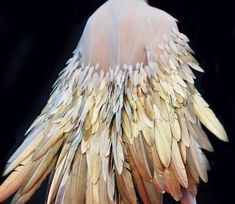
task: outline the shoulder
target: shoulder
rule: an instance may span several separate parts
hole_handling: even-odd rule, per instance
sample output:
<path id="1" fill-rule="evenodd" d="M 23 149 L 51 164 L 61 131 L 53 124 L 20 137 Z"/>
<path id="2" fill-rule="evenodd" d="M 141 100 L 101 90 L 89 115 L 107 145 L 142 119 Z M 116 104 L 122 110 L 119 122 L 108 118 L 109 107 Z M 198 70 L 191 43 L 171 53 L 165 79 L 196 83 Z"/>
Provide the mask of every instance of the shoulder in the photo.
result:
<path id="1" fill-rule="evenodd" d="M 106 2 L 99 7 L 95 12 L 91 14 L 87 21 L 87 25 L 93 24 L 96 23 L 100 23 L 103 22 L 99 20 L 104 19 L 106 18 L 104 17 L 107 17 L 109 6 L 110 2 L 109 4 L 109 1 Z"/>
<path id="2" fill-rule="evenodd" d="M 149 6 L 148 7 L 148 12 L 151 17 L 152 21 L 153 24 L 172 27 L 177 27 L 177 24 L 178 20 L 170 14 L 167 12 L 158 8 L 153 7 Z"/>

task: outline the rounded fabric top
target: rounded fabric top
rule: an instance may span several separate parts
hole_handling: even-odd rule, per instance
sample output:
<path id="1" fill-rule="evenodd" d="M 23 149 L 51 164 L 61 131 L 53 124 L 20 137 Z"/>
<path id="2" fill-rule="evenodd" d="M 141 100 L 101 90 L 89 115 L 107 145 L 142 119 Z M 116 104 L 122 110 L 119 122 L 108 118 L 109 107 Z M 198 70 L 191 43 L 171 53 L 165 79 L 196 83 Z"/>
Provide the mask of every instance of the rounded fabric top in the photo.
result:
<path id="1" fill-rule="evenodd" d="M 163 39 L 161 38 L 163 33 L 166 35 L 170 35 L 170 31 L 173 27 L 178 30 L 176 22 L 177 20 L 164 11 L 150 6 L 143 0 L 109 0 L 100 7 L 96 11 L 88 20 L 84 30 L 82 36 L 74 53 L 81 57 L 80 61 L 86 64 L 95 64 L 99 63 L 103 70 L 109 69 L 109 67 L 115 67 L 116 65 L 131 64 L 135 65 L 138 62 L 147 64 L 147 50 L 151 50 L 157 60 L 159 53 L 158 43 L 159 45 Z"/>

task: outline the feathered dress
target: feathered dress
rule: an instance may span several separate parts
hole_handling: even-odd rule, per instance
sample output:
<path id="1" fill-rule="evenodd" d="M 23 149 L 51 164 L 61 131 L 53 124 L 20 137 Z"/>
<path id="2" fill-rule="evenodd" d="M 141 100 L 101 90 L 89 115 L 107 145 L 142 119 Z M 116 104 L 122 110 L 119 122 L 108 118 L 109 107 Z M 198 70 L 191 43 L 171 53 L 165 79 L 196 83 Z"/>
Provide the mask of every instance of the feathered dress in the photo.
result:
<path id="1" fill-rule="evenodd" d="M 203 129 L 202 124 L 221 140 L 228 141 L 227 135 L 222 125 L 194 85 L 195 76 L 192 69 L 200 72 L 204 72 L 194 57 L 187 36 L 179 31 L 177 25 L 177 20 L 169 14 L 159 9 L 151 7 L 148 3 L 142 0 L 109 0 L 102 5 L 88 20 L 79 43 L 67 65 L 60 73 L 51 93 L 48 102 L 25 134 L 26 138 L 22 144 L 10 158 L 4 172 L 7 177 L 0 187 L 0 203 L 16 192 L 12 202 L 17 204 L 26 203 L 50 173 L 46 203 L 80 204 L 139 203 L 163 204 L 163 196 L 165 192 L 170 193 L 175 200 L 184 203 L 196 203 L 197 185 L 201 181 L 208 182 L 207 172 L 209 165 L 202 149 L 213 151 L 213 147 Z"/>

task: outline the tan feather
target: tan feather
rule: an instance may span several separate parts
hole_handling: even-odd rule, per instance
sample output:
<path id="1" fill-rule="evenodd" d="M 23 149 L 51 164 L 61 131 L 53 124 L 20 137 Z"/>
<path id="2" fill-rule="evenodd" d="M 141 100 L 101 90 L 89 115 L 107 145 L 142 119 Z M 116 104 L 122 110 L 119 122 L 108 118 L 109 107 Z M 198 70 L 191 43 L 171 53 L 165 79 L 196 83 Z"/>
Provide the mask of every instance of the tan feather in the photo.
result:
<path id="1" fill-rule="evenodd" d="M 107 178 L 106 180 L 107 186 L 108 196 L 110 203 L 116 202 L 114 201 L 115 199 L 115 182 L 114 171 L 114 167 L 112 166 L 110 170 L 107 174 Z"/>
<path id="2" fill-rule="evenodd" d="M 184 114 L 180 113 L 179 114 L 179 121 L 181 129 L 181 139 L 185 146 L 189 147 L 190 142 L 189 137 L 189 133 L 187 124 L 186 120 L 184 116 Z"/>
<path id="3" fill-rule="evenodd" d="M 139 101 L 136 101 L 137 107 L 137 112 L 139 117 L 139 121 L 138 122 L 141 127 L 140 131 L 141 130 L 142 130 L 145 125 L 146 125 L 151 128 L 153 128 L 153 121 L 152 121 L 147 117 L 141 104 Z"/>
<path id="4" fill-rule="evenodd" d="M 135 204 L 137 201 L 135 190 L 135 189 L 132 178 L 131 172 L 129 172 L 126 168 L 124 168 L 122 175 L 116 174 L 117 184 L 119 191 L 123 198 L 129 203 Z"/>
<path id="5" fill-rule="evenodd" d="M 23 188 L 22 191 L 23 194 L 27 192 L 31 189 L 32 189 L 35 184 L 37 184 L 37 182 L 45 171 L 47 170 L 54 158 L 63 141 L 62 139 L 55 144 L 55 146 L 51 147 L 51 149 L 45 154 L 44 158 L 41 159 L 40 163 L 36 166 L 34 168 L 34 172 L 31 176 L 28 181 L 25 181 L 22 187 Z"/>
<path id="6" fill-rule="evenodd" d="M 77 149 L 77 154 L 74 161 L 71 173 L 70 174 L 71 181 L 68 190 L 68 196 L 71 198 L 69 203 L 83 203 L 85 199 L 85 193 L 87 177 L 87 173 L 86 169 L 87 165 L 86 164 L 85 155 L 83 155 Z"/>
<path id="7" fill-rule="evenodd" d="M 165 100 L 161 99 L 160 102 L 161 105 L 159 106 L 160 108 L 160 113 L 162 117 L 165 121 L 169 121 L 169 116 L 167 104 Z"/>
<path id="8" fill-rule="evenodd" d="M 99 181 L 98 182 L 98 189 L 99 199 L 99 203 L 109 204 L 110 203 L 108 197 L 107 187 L 106 183 L 103 179 L 103 177 L 100 177 Z"/>
<path id="9" fill-rule="evenodd" d="M 27 175 L 29 171 L 32 164 L 32 162 L 29 157 L 29 159 L 26 161 L 25 162 L 25 166 L 18 166 L 15 170 L 15 171 L 10 174 L 5 181 L 1 184 L 0 189 L 0 202 L 2 202 L 16 191 L 21 185 L 25 178 L 27 178 L 28 175 Z"/>
<path id="10" fill-rule="evenodd" d="M 154 171 L 153 181 L 152 182 L 154 187 L 157 192 L 159 192 L 164 193 L 165 191 L 165 183 L 163 175 L 163 172 L 160 172 L 159 170 L 155 170 L 157 171 Z"/>
<path id="11" fill-rule="evenodd" d="M 196 168 L 196 166 L 193 160 L 190 150 L 190 148 L 187 148 L 187 161 L 186 165 L 187 165 L 191 175 L 192 175 L 193 181 L 194 179 L 196 183 L 199 183 L 199 174 Z"/>
<path id="12" fill-rule="evenodd" d="M 142 131 L 144 137 L 148 144 L 148 145 L 152 146 L 154 143 L 154 128 L 151 128 L 147 126 L 145 126 Z"/>
<path id="13" fill-rule="evenodd" d="M 150 203 L 156 204 L 160 204 L 163 203 L 163 199 L 162 192 L 156 192 L 155 187 L 154 189 L 154 184 L 152 182 L 148 181 L 144 181 L 144 185 L 148 194 L 149 200 L 150 198 Z"/>
<path id="14" fill-rule="evenodd" d="M 201 147 L 204 149 L 206 149 L 208 151 L 213 152 L 213 148 L 206 134 L 203 130 L 201 126 L 198 124 L 191 124 L 189 121 L 188 123 L 189 131 L 191 136 L 193 136 L 193 137 L 200 146 Z"/>
<path id="15" fill-rule="evenodd" d="M 62 179 L 64 172 L 66 168 L 65 166 L 66 162 L 66 158 L 67 154 L 55 169 L 55 173 L 53 174 L 52 181 L 51 180 L 49 191 L 47 197 L 47 204 L 48 204 L 52 203 L 55 198 L 59 188 L 60 183 Z M 58 164 L 58 161 L 57 162 Z"/>
<path id="16" fill-rule="evenodd" d="M 188 186 L 187 190 L 193 195 L 196 196 L 197 194 L 197 183 L 193 178 L 188 167 L 188 165 L 185 166 L 188 178 Z"/>
<path id="17" fill-rule="evenodd" d="M 136 167 L 131 153 L 128 151 L 130 165 L 134 183 L 136 187 L 136 189 L 138 192 L 140 196 L 142 201 L 145 203 L 150 203 L 150 201 L 144 185 L 141 177 Z"/>
<path id="18" fill-rule="evenodd" d="M 27 137 L 23 143 L 16 151 L 11 157 L 8 161 L 9 164 L 7 165 L 3 174 L 4 176 L 6 175 L 14 169 L 23 161 L 28 157 L 30 157 L 34 150 L 41 140 L 42 138 L 43 133 L 41 129 L 38 127 L 39 128 L 32 133 L 32 134 Z"/>
<path id="19" fill-rule="evenodd" d="M 171 147 L 172 141 L 172 135 L 170 123 L 163 120 L 158 120 L 155 125 L 156 128 L 157 126 L 157 129 L 159 132 L 161 136 L 161 137 L 165 139 L 169 146 L 170 147 Z"/>
<path id="20" fill-rule="evenodd" d="M 197 93 L 192 96 L 194 101 L 193 102 L 193 106 L 194 104 L 195 111 L 201 122 L 214 134 L 220 139 L 224 141 L 228 141 L 228 138 L 223 126 L 217 118 L 214 113 L 208 106 L 206 102 L 204 100 L 200 95 L 201 94 Z"/>
<path id="21" fill-rule="evenodd" d="M 35 153 L 34 151 L 32 159 L 35 160 L 39 159 L 40 157 L 46 153 L 51 146 L 55 145 L 55 144 L 63 135 L 64 129 L 59 126 L 57 126 L 55 130 L 53 131 L 55 131 L 55 135 L 54 135 L 49 138 L 46 137 L 48 136 L 44 136 L 44 138 L 43 138 L 41 143 L 39 144 L 35 150 Z M 53 128 L 52 126 L 51 128 Z"/>
<path id="22" fill-rule="evenodd" d="M 154 144 L 151 148 L 152 158 L 154 170 L 153 181 L 152 180 L 154 187 L 155 185 L 155 189 L 159 192 L 163 192 L 165 189 L 165 185 L 164 181 L 163 176 L 164 167 L 160 160 L 157 150 L 155 145 Z"/>
<path id="23" fill-rule="evenodd" d="M 185 145 L 182 141 L 181 139 L 179 142 L 179 147 L 181 155 L 182 161 L 183 159 L 184 164 L 186 164 L 187 154 L 187 150 Z"/>
<path id="24" fill-rule="evenodd" d="M 40 187 L 42 183 L 50 172 L 51 170 L 54 166 L 56 162 L 57 157 L 54 157 L 53 160 L 52 160 L 47 168 L 43 173 L 34 186 L 28 191 L 26 192 L 28 193 L 23 193 L 20 188 L 19 192 L 14 196 L 14 197 L 12 201 L 12 204 L 18 204 L 25 203 L 29 200 L 36 190 Z"/>
<path id="25" fill-rule="evenodd" d="M 133 141 L 132 137 L 133 138 L 131 131 L 132 126 L 129 118 L 125 110 L 123 108 L 122 113 L 122 121 L 123 121 L 122 123 L 123 129 L 126 135 L 129 140 L 129 141 Z M 134 127 L 133 129 L 135 129 Z"/>
<path id="26" fill-rule="evenodd" d="M 117 133 L 115 128 L 116 127 L 112 128 L 112 134 L 111 138 L 112 144 L 112 151 L 114 158 L 115 165 L 118 173 L 121 174 L 123 170 L 123 165 L 124 159 L 123 148 L 121 142 L 121 135 Z"/>
<path id="27" fill-rule="evenodd" d="M 175 118 L 173 122 L 170 123 L 171 127 L 172 134 L 174 138 L 177 142 L 181 139 L 181 132 L 180 125 L 178 119 L 179 118 Z"/>
<path id="28" fill-rule="evenodd" d="M 186 188 L 188 187 L 188 183 L 187 176 L 184 163 L 183 163 L 179 149 L 177 142 L 173 139 L 172 148 L 172 165 L 174 173 L 178 181 L 182 186 Z"/>
<path id="29" fill-rule="evenodd" d="M 138 170 L 140 175 L 145 179 L 151 179 L 151 173 L 148 162 L 146 155 L 146 154 L 142 140 L 142 139 L 140 136 L 134 139 L 134 144 L 132 145 L 130 145 L 129 150 L 133 159 L 133 161 L 135 165 Z"/>
<path id="30" fill-rule="evenodd" d="M 152 100 L 151 95 L 147 94 L 145 101 L 144 107 L 145 111 L 145 112 L 147 116 L 150 120 L 154 120 L 155 118 L 155 116 L 153 108 L 153 102 L 150 100 Z"/>
<path id="31" fill-rule="evenodd" d="M 204 182 L 207 182 L 208 180 L 207 170 L 209 167 L 206 159 L 203 152 L 200 149 L 196 142 L 193 138 L 194 137 L 189 137 L 191 138 L 190 149 L 190 150 L 196 169 L 197 170 L 200 177 Z"/>
<path id="32" fill-rule="evenodd" d="M 169 167 L 169 169 L 167 168 L 165 169 L 163 174 L 165 182 L 166 187 L 166 191 L 169 192 L 176 201 L 179 201 L 181 197 L 180 185 L 177 180 L 177 179 L 172 170 L 172 162 Z"/>
<path id="33" fill-rule="evenodd" d="M 197 120 L 192 104 L 189 102 L 188 101 L 186 106 L 182 106 L 182 109 L 184 113 L 187 118 L 191 123 L 196 124 Z"/>
<path id="34" fill-rule="evenodd" d="M 96 153 L 91 153 L 91 157 L 90 157 L 88 162 L 92 163 L 90 165 L 91 176 L 91 180 L 93 184 L 96 184 L 99 178 L 101 169 L 101 160 L 100 156 L 95 154 Z"/>
<path id="35" fill-rule="evenodd" d="M 152 145 L 154 146 L 151 146 L 151 150 L 153 161 L 154 170 L 161 172 L 163 172 L 165 168 L 160 159 L 157 149 L 156 145 Z"/>
<path id="36" fill-rule="evenodd" d="M 155 142 L 159 156 L 159 157 L 161 161 L 164 165 L 166 167 L 168 167 L 170 163 L 171 153 L 171 146 L 165 137 L 165 135 L 162 135 L 158 129 L 157 125 L 156 127 L 155 125 Z"/>
<path id="37" fill-rule="evenodd" d="M 62 149 L 60 152 L 60 154 L 56 164 L 56 167 L 58 167 L 62 161 L 63 161 L 66 156 L 68 152 L 70 147 L 71 147 L 71 144 L 68 140 L 67 142 L 68 138 L 67 138 L 66 142 L 64 142 Z"/>

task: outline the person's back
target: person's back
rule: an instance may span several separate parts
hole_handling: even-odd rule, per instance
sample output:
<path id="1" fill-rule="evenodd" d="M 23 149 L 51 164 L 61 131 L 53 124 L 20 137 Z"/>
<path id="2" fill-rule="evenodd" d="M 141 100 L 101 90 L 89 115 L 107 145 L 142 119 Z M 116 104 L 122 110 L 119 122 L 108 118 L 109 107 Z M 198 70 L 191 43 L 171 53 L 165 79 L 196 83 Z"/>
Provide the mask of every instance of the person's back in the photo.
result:
<path id="1" fill-rule="evenodd" d="M 159 49 L 157 46 L 161 40 L 162 33 L 170 33 L 170 29 L 173 27 L 177 29 L 176 20 L 169 14 L 159 9 L 151 7 L 144 0 L 109 0 L 98 9 L 89 19 L 86 25 L 85 29 L 78 47 L 83 57 L 84 65 L 89 63 L 94 64 L 99 63 L 103 70 L 107 69 L 111 66 L 130 64 L 134 65 L 139 62 L 147 63 L 146 52 L 146 48 L 151 48 L 154 53 L 158 56 Z"/>

